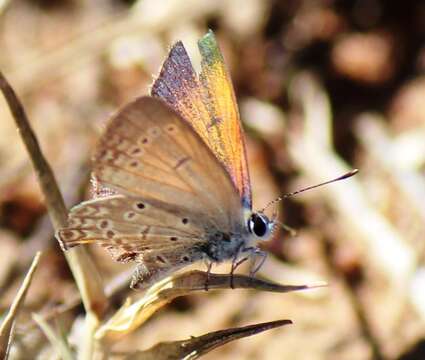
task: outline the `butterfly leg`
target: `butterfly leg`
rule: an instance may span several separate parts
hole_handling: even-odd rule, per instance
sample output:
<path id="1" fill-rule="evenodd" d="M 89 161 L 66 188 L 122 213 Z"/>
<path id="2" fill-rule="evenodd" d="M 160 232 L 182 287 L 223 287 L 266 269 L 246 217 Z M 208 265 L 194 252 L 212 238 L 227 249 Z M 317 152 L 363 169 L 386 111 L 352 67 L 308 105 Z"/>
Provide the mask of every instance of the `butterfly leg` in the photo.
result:
<path id="1" fill-rule="evenodd" d="M 249 251 L 254 248 L 244 248 L 240 247 L 237 252 L 233 258 L 232 263 L 230 275 L 231 275 L 230 280 L 230 286 L 233 290 L 234 288 L 234 271 L 243 263 L 249 259 L 249 256 L 246 256 L 239 260 L 238 259 L 239 255 L 242 253 Z"/>
<path id="2" fill-rule="evenodd" d="M 251 264 L 250 277 L 254 277 L 255 275 L 260 269 L 263 265 L 267 257 L 267 253 L 257 248 L 253 248 L 250 255 L 251 259 Z M 256 265 L 256 259 L 257 257 L 261 257 L 260 261 Z"/>
<path id="3" fill-rule="evenodd" d="M 213 262 L 212 261 L 208 261 L 206 262 L 207 268 L 207 274 L 205 283 L 204 287 L 205 285 L 205 291 L 208 291 L 209 289 L 209 283 L 211 270 Z"/>
<path id="4" fill-rule="evenodd" d="M 230 281 L 230 285 L 233 290 L 234 288 L 234 272 L 236 269 L 238 267 L 243 263 L 249 259 L 249 257 L 247 256 L 235 262 L 232 262 L 232 266 L 230 274 L 231 276 Z"/>

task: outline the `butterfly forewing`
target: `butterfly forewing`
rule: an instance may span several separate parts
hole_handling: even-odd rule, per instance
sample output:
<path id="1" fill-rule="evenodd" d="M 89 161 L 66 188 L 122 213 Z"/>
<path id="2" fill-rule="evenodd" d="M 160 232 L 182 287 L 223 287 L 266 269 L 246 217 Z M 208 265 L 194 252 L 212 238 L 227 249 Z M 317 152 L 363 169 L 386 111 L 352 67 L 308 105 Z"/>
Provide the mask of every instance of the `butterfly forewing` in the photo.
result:
<path id="1" fill-rule="evenodd" d="M 210 116 L 204 102 L 205 98 L 204 90 L 193 67 L 189 57 L 181 41 L 178 41 L 171 49 L 167 58 L 164 62 L 159 76 L 155 81 L 151 89 L 151 94 L 162 99 L 169 105 L 175 109 L 186 120 L 187 120 L 208 146 L 209 144 L 209 137 L 207 129 L 210 122 Z"/>
<path id="2" fill-rule="evenodd" d="M 73 208 L 69 216 L 69 226 L 57 233 L 65 249 L 83 243 L 96 243 L 108 248 L 116 260 L 123 261 L 135 260 L 141 264 L 138 270 L 142 278 L 147 282 L 204 257 L 201 248 L 215 230 L 230 233 L 239 231 L 243 218 L 239 195 L 224 168 L 196 132 L 175 112 L 160 100 L 149 97 L 142 97 L 124 107 L 112 120 L 101 140 L 95 154 L 93 174 L 100 187 L 111 189 L 117 194 L 85 202 Z"/>
<path id="3" fill-rule="evenodd" d="M 211 119 L 210 128 L 215 127 L 217 131 L 209 131 L 210 137 L 210 143 L 214 144 L 214 147 L 221 147 L 224 155 L 221 159 L 226 164 L 226 168 L 230 170 L 233 180 L 241 195 L 243 204 L 250 209 L 252 205 L 251 194 L 251 189 L 246 156 L 245 146 L 238 109 L 232 83 L 225 63 L 214 35 L 211 30 L 198 43 L 202 58 L 200 79 L 206 90 L 207 97 L 205 102 L 209 111 Z"/>
<path id="4" fill-rule="evenodd" d="M 173 111 L 161 101 L 148 97 L 142 97 L 124 108 L 111 123 L 101 141 L 95 156 L 93 174 L 101 184 L 120 192 L 152 197 L 172 204 L 183 205 L 214 216 L 222 214 L 218 222 L 228 222 L 230 212 L 235 210 L 235 197 L 227 194 L 235 192 L 231 182 L 219 163 L 197 134 Z M 229 209 L 229 201 L 234 203 Z"/>
<path id="5" fill-rule="evenodd" d="M 209 32 L 199 43 L 202 59 L 202 71 L 198 79 L 183 44 L 179 42 L 174 45 L 163 65 L 160 75 L 153 85 L 151 91 L 152 95 L 162 98 L 188 121 L 226 168 L 239 192 L 242 202 L 246 208 L 251 209 L 251 191 L 243 137 L 240 122 L 238 110 L 231 81 L 222 56 L 213 34 Z"/>

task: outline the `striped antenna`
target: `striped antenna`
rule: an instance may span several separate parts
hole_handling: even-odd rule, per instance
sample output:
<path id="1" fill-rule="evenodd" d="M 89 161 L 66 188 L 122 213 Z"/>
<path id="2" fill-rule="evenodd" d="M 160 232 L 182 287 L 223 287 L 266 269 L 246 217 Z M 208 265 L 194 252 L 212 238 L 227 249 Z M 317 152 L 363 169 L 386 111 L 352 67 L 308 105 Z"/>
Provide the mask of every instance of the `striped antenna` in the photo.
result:
<path id="1" fill-rule="evenodd" d="M 269 202 L 263 209 L 259 211 L 261 213 L 265 211 L 268 207 L 276 203 L 281 201 L 286 198 L 291 197 L 293 196 L 312 189 L 325 185 L 342 180 L 349 178 L 353 176 L 358 173 L 359 169 L 355 169 L 338 177 L 318 184 L 304 188 L 298 190 L 284 195 L 277 198 Z"/>

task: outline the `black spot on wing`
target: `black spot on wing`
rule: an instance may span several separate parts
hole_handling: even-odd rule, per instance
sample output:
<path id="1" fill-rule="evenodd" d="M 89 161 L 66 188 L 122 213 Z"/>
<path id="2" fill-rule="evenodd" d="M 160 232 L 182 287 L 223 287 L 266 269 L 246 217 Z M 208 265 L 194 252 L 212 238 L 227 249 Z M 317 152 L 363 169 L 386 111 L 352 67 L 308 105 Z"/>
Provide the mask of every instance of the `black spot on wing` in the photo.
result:
<path id="1" fill-rule="evenodd" d="M 146 206 L 142 203 L 141 202 L 137 203 L 137 208 L 142 209 L 146 208 L 144 207 Z"/>

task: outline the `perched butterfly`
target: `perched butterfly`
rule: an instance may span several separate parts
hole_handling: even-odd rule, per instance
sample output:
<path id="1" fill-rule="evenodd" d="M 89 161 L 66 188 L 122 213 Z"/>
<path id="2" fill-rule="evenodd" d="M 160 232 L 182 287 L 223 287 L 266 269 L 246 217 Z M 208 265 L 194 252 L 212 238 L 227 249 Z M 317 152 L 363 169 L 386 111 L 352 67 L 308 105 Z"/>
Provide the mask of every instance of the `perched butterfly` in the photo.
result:
<path id="1" fill-rule="evenodd" d="M 209 273 L 212 264 L 232 260 L 232 273 L 239 264 L 248 258 L 252 259 L 251 276 L 260 268 L 265 259 L 265 253 L 256 246 L 258 240 L 268 240 L 276 223 L 262 212 L 252 212 L 251 189 L 243 137 L 238 110 L 231 81 L 213 33 L 209 31 L 198 43 L 202 57 L 201 74 L 197 75 L 182 43 L 178 42 L 172 47 L 151 90 L 151 97 L 144 96 L 128 104 L 113 117 L 99 143 L 94 154 L 93 177 L 98 196 L 71 209 L 67 228 L 61 229 L 57 235 L 64 250 L 80 244 L 98 244 L 108 248 L 115 260 L 123 262 L 133 261 L 138 263 L 131 286 L 145 287 L 179 269 L 198 261 L 206 261 Z"/>

